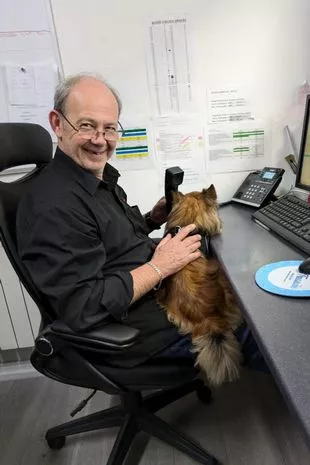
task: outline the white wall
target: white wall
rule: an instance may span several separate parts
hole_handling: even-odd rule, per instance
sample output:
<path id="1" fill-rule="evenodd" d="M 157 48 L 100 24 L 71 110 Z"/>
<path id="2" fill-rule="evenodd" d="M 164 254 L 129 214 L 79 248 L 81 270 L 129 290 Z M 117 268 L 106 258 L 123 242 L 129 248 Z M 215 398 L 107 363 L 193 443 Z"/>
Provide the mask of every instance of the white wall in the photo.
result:
<path id="1" fill-rule="evenodd" d="M 145 47 L 148 20 L 157 16 L 187 14 L 192 24 L 193 70 L 196 77 L 195 85 L 200 104 L 201 118 L 206 121 L 206 86 L 226 86 L 232 84 L 249 88 L 255 118 L 268 120 L 270 134 L 266 148 L 271 165 L 284 167 L 287 173 L 281 185 L 283 191 L 295 181 L 283 157 L 291 151 L 283 130 L 284 124 L 289 124 L 299 145 L 303 108 L 297 104 L 297 89 L 310 75 L 310 56 L 308 47 L 310 31 L 310 0 L 200 0 L 163 0 L 149 1 L 137 0 L 112 2 L 101 0 L 51 0 L 63 66 L 65 74 L 83 71 L 101 72 L 120 93 L 124 104 L 123 120 L 144 115 L 151 116 L 146 68 Z M 153 170 L 122 173 L 121 183 L 127 191 L 130 202 L 140 204 L 142 212 L 148 209 L 162 194 L 157 173 Z M 229 199 L 246 173 L 205 175 L 204 186 L 214 181 L 221 201 Z"/>

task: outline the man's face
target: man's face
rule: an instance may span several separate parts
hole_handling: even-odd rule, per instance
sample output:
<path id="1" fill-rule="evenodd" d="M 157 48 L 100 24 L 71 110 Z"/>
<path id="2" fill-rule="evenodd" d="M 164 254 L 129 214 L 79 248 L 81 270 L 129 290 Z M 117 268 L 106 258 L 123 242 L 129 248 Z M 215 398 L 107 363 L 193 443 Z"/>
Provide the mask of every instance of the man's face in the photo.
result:
<path id="1" fill-rule="evenodd" d="M 93 78 L 85 78 L 77 83 L 72 89 L 67 99 L 63 113 L 70 122 L 77 128 L 90 125 L 100 131 L 104 131 L 105 128 L 112 127 L 117 129 L 118 115 L 118 105 L 116 100 L 111 91 L 101 82 Z M 59 112 L 53 110 L 50 114 L 50 122 L 53 129 L 57 136 L 60 149 L 69 156 L 79 165 L 102 180 L 102 174 L 106 163 L 110 158 L 115 150 L 116 142 L 107 141 L 101 133 L 91 139 L 82 136 L 72 128 Z"/>

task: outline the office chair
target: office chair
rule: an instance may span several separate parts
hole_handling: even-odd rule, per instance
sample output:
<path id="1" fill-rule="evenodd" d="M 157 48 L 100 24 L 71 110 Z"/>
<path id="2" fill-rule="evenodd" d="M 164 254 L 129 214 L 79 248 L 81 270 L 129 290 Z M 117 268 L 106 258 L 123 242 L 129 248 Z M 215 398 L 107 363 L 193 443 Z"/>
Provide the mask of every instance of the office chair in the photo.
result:
<path id="1" fill-rule="evenodd" d="M 64 322 L 58 320 L 53 310 L 33 282 L 17 253 L 16 234 L 16 214 L 19 200 L 42 169 L 52 160 L 52 142 L 49 133 L 39 125 L 22 123 L 0 123 L 0 172 L 9 168 L 29 164 L 36 165 L 33 170 L 17 180 L 9 183 L 0 180 L 0 233 L 3 246 L 19 278 L 37 305 L 41 315 L 41 325 L 30 361 L 36 369 L 46 376 L 63 383 L 119 395 L 121 399 L 121 405 L 76 419 L 48 430 L 45 437 L 50 448 L 59 449 L 64 446 L 66 436 L 111 427 L 120 426 L 119 432 L 106 465 L 122 465 L 137 432 L 143 431 L 167 443 L 185 453 L 201 464 L 215 465 L 220 463 L 197 444 L 183 434 L 178 432 L 155 414 L 160 409 L 191 392 L 195 391 L 202 402 L 206 403 L 210 402 L 210 392 L 197 377 L 197 371 L 191 362 L 184 360 L 151 360 L 132 368 L 119 368 L 108 364 L 108 354 L 112 351 L 121 351 L 134 344 L 139 340 L 139 333 L 137 329 L 116 323 L 82 333 L 73 332 Z M 152 390 L 152 394 L 142 396 L 142 391 Z M 76 410 L 80 410 L 86 404 L 86 399 Z"/>

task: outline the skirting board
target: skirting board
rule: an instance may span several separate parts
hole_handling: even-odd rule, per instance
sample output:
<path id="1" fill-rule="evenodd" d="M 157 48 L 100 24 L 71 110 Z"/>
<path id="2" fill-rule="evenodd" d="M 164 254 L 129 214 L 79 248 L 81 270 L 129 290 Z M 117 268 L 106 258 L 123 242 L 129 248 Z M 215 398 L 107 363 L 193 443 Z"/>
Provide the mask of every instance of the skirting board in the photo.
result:
<path id="1" fill-rule="evenodd" d="M 43 376 L 43 375 L 36 371 L 28 360 L 23 362 L 16 362 L 3 364 L 0 368 L 0 382 L 2 381 L 22 379 Z"/>

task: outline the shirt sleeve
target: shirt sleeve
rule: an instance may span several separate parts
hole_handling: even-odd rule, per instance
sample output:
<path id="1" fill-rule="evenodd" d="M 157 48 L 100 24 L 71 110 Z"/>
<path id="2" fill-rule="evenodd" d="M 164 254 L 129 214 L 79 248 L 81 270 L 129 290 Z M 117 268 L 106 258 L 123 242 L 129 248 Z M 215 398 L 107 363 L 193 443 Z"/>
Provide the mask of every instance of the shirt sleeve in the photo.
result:
<path id="1" fill-rule="evenodd" d="M 31 224 L 24 224 L 19 243 L 19 250 L 22 260 L 27 268 L 34 282 L 49 301 L 58 318 L 62 320 L 74 330 L 85 330 L 101 323 L 110 315 L 119 320 L 125 318 L 133 295 L 133 281 L 130 272 L 120 270 L 110 271 L 104 244 L 98 233 L 96 224 L 88 215 L 84 215 L 79 211 L 72 209 L 58 207 L 37 216 Z"/>

